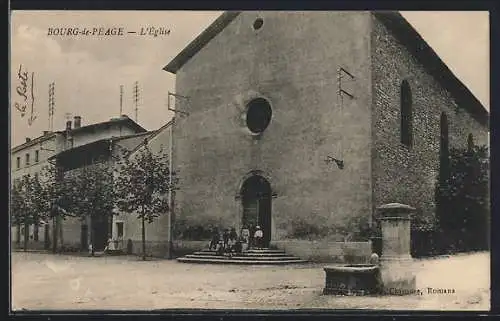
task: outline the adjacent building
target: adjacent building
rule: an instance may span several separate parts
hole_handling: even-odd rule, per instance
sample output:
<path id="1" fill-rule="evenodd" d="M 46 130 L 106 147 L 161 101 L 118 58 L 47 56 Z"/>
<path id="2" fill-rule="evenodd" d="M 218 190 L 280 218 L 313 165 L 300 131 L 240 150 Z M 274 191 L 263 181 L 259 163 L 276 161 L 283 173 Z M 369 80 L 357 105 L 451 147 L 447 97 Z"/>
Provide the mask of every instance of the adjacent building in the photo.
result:
<path id="1" fill-rule="evenodd" d="M 68 175 L 76 174 L 80 169 L 103 159 L 113 166 L 117 158 L 123 155 L 122 151 L 130 151 L 143 142 L 144 137 L 151 134 L 127 116 L 125 115 L 104 122 L 81 126 L 81 117 L 76 116 L 73 121 L 67 121 L 65 130 L 51 133 L 45 132 L 43 136 L 31 140 L 27 139 L 24 144 L 14 147 L 11 152 L 12 164 L 11 176 L 13 181 L 27 174 L 34 175 L 41 172 L 44 166 L 52 164 L 60 171 L 62 180 Z M 87 249 L 90 230 L 88 227 L 89 222 L 73 217 L 67 217 L 56 225 L 58 238 L 57 245 L 69 249 Z M 13 240 L 15 244 L 23 245 L 22 233 L 29 233 L 30 243 L 29 247 L 46 248 L 50 247 L 53 235 L 53 225 L 46 222 L 41 222 L 44 228 L 43 238 L 38 235 L 38 226 L 32 226 L 28 229 L 21 227 L 13 227 Z M 95 248 L 100 251 L 105 247 L 108 239 L 112 232 L 112 215 L 104 216 L 102 224 L 98 224 L 94 229 L 98 229 Z"/>

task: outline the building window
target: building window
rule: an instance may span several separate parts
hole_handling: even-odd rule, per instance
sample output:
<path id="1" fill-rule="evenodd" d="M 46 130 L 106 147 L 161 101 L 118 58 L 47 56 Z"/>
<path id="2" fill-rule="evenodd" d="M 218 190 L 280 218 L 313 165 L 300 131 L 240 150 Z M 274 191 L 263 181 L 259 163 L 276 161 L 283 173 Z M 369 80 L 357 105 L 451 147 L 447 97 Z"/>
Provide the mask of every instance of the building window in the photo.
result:
<path id="1" fill-rule="evenodd" d="M 124 223 L 122 222 L 116 222 L 117 234 L 117 238 L 123 238 L 124 232 Z"/>
<path id="2" fill-rule="evenodd" d="M 260 29 L 263 25 L 263 20 L 262 18 L 258 18 L 254 21 L 253 25 L 253 29 L 256 30 Z"/>
<path id="3" fill-rule="evenodd" d="M 39 241 L 39 226 L 40 225 L 36 224 L 34 226 L 34 241 Z"/>
<path id="4" fill-rule="evenodd" d="M 16 161 L 16 165 L 17 169 L 19 169 L 21 165 L 21 158 L 19 157 L 17 157 Z"/>
<path id="5" fill-rule="evenodd" d="M 467 140 L 467 145 L 468 151 L 472 151 L 474 147 L 474 138 L 472 133 L 469 133 Z"/>
<path id="6" fill-rule="evenodd" d="M 30 164 L 30 154 L 27 153 L 25 156 L 25 160 L 26 166 L 29 166 Z"/>
<path id="7" fill-rule="evenodd" d="M 35 152 L 35 162 L 38 163 L 39 161 L 39 152 L 37 149 Z"/>
<path id="8" fill-rule="evenodd" d="M 269 103 L 266 99 L 262 98 L 257 98 L 249 102 L 247 106 L 246 120 L 246 124 L 250 131 L 255 134 L 259 134 L 263 132 L 268 126 L 271 120 L 272 115 L 272 111 L 271 107 Z"/>
<path id="9" fill-rule="evenodd" d="M 409 147 L 413 146 L 413 126 L 412 103 L 412 98 L 411 89 L 407 81 L 403 80 L 401 87 L 400 97 L 401 109 L 401 143 Z"/>
<path id="10" fill-rule="evenodd" d="M 447 115 L 443 112 L 441 115 L 440 120 L 440 131 L 441 151 L 447 154 L 449 142 L 448 123 Z"/>
<path id="11" fill-rule="evenodd" d="M 440 181 L 443 185 L 446 180 L 447 180 L 449 171 L 449 130 L 448 119 L 446 113 L 442 112 L 440 119 Z"/>

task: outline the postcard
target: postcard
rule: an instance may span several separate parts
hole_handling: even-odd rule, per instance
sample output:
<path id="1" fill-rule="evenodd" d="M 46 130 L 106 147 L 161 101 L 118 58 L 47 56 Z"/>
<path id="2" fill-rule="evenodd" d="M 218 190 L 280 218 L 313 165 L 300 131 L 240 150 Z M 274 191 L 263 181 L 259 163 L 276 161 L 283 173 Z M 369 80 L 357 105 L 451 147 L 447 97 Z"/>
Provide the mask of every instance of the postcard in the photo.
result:
<path id="1" fill-rule="evenodd" d="M 490 311 L 489 16 L 487 11 L 402 11 L 16 11 L 11 11 L 10 82 L 10 218 L 12 311 L 132 310 L 157 311 L 201 309 L 294 311 L 328 309 L 334 312 L 348 309 L 404 311 Z"/>

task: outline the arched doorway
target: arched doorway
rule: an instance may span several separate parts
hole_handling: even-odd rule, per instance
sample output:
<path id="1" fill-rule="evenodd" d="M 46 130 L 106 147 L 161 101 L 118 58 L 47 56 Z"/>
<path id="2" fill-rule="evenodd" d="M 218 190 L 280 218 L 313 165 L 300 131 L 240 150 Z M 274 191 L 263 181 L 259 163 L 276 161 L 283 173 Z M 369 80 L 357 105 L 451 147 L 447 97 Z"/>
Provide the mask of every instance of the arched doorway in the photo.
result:
<path id="1" fill-rule="evenodd" d="M 259 175 L 252 175 L 244 181 L 241 190 L 241 197 L 243 208 L 242 225 L 248 227 L 254 227 L 258 225 L 263 229 L 263 246 L 268 248 L 271 238 L 271 208 L 272 192 L 270 184 L 265 178 Z"/>

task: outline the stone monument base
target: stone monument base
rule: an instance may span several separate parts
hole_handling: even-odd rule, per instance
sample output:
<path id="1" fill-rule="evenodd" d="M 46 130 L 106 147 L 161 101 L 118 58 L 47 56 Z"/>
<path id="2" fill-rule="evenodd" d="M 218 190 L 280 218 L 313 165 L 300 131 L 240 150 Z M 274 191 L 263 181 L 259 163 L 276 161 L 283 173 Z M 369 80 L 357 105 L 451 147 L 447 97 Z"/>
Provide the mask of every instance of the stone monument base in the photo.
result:
<path id="1" fill-rule="evenodd" d="M 383 293 L 390 295 L 405 295 L 414 294 L 416 291 L 416 277 L 411 265 L 412 265 L 412 260 L 411 257 L 408 259 L 382 259 L 380 263 L 380 274 L 383 287 Z"/>

